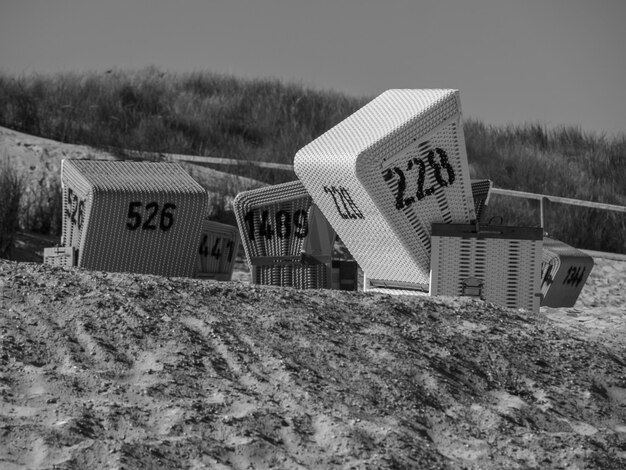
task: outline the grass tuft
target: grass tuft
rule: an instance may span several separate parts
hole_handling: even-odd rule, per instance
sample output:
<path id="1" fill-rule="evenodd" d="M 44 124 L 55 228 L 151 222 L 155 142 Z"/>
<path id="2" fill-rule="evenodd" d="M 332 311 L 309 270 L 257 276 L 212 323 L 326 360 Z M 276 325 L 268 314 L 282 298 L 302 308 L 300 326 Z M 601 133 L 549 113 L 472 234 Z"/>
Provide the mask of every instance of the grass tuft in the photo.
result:
<path id="1" fill-rule="evenodd" d="M 16 167 L 10 159 L 8 155 L 2 154 L 0 158 L 0 258 L 10 258 L 14 245 L 16 235 L 19 228 L 19 219 L 21 198 L 24 187 L 24 180 L 22 175 L 17 171 Z"/>

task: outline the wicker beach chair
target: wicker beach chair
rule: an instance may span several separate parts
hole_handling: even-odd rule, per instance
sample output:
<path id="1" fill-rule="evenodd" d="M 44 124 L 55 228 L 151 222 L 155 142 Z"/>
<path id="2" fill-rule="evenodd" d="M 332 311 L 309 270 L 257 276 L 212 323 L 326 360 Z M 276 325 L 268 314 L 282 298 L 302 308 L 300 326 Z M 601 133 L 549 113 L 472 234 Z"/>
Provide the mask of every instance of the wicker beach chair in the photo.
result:
<path id="1" fill-rule="evenodd" d="M 476 220 L 462 126 L 459 93 L 454 90 L 389 90 L 298 151 L 294 161 L 295 172 L 366 275 L 365 291 L 381 286 L 428 293 L 430 272 L 430 232 L 432 223 L 470 223 Z"/>
<path id="2" fill-rule="evenodd" d="M 332 251 L 335 239 L 335 232 L 323 215 L 312 203 L 312 199 L 299 180 L 243 192 L 237 195 L 234 201 L 234 208 L 246 257 L 252 273 L 252 282 L 256 284 L 309 288 L 330 288 L 332 284 Z"/>
<path id="3" fill-rule="evenodd" d="M 224 281 L 231 280 L 234 267 L 240 243 L 240 238 L 238 229 L 231 225 L 205 219 L 202 224 L 202 228 L 196 264 L 196 277 Z"/>
<path id="4" fill-rule="evenodd" d="M 561 241 L 544 236 L 543 244 L 541 282 L 541 289 L 542 295 L 541 306 L 552 307 L 573 307 L 579 296 L 594 265 L 593 258 L 585 253 Z"/>
<path id="5" fill-rule="evenodd" d="M 193 276 L 198 249 L 202 221 L 207 210 L 207 193 L 180 165 L 173 163 L 122 161 L 72 160 L 65 159 L 62 164 L 63 208 L 62 245 L 77 250 L 76 265 L 91 270 L 153 274 L 169 276 Z"/>

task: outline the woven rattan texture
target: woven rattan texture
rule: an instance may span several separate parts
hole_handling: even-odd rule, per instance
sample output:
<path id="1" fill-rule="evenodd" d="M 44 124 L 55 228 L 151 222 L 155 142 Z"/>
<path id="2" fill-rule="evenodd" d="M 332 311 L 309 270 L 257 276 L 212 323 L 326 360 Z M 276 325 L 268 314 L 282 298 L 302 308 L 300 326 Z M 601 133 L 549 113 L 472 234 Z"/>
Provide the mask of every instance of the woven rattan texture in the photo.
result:
<path id="1" fill-rule="evenodd" d="M 53 247 L 49 248 L 44 248 L 43 263 L 58 266 L 70 267 L 75 266 L 75 258 L 76 250 L 72 247 Z"/>
<path id="2" fill-rule="evenodd" d="M 231 279 L 240 243 L 239 231 L 234 226 L 218 222 L 205 219 L 202 224 L 200 240 L 196 265 L 196 277 L 209 278 L 213 278 L 219 280 L 229 280 Z"/>
<path id="3" fill-rule="evenodd" d="M 64 192 L 63 244 L 79 249 L 78 265 L 88 269 L 119 272 L 131 272 L 172 276 L 193 276 L 200 237 L 201 224 L 207 211 L 207 192 L 176 163 L 76 160 L 64 160 L 62 164 L 62 180 Z"/>
<path id="4" fill-rule="evenodd" d="M 460 123 L 461 112 L 458 92 L 451 90 L 389 90 L 300 150 L 294 160 L 295 171 L 317 204 L 369 278 L 410 283 L 428 286 L 430 257 L 430 225 L 434 222 L 468 223 L 475 218 L 463 132 Z"/>
<path id="5" fill-rule="evenodd" d="M 471 186 L 476 216 L 476 221 L 481 222 L 482 221 L 489 201 L 490 192 L 492 185 L 492 181 L 487 179 L 482 180 L 471 180 Z"/>
<path id="6" fill-rule="evenodd" d="M 563 242 L 544 236 L 542 255 L 541 290 L 542 296 L 541 305 L 549 307 L 573 307 L 577 300 L 594 265 L 593 258 L 581 251 Z"/>
<path id="7" fill-rule="evenodd" d="M 235 213 L 247 261 L 251 269 L 253 282 L 258 284 L 284 286 L 303 288 L 326 288 L 330 286 L 330 265 L 305 265 L 298 261 L 311 228 L 309 224 L 309 212 L 312 205 L 312 199 L 300 181 L 295 181 L 242 192 L 234 200 Z M 257 261 L 262 258 L 268 260 L 262 264 Z M 329 261 L 331 253 L 328 254 Z"/>
<path id="8" fill-rule="evenodd" d="M 476 295 L 473 289 L 468 289 L 472 280 L 480 281 L 481 287 L 479 297 L 508 308 L 521 308 L 538 313 L 540 301 L 540 282 L 542 241 L 540 237 L 536 239 L 494 238 L 483 238 L 478 234 L 474 237 L 432 235 L 432 252 L 430 294 L 455 296 Z M 496 230 L 503 227 L 490 226 L 489 230 Z"/>

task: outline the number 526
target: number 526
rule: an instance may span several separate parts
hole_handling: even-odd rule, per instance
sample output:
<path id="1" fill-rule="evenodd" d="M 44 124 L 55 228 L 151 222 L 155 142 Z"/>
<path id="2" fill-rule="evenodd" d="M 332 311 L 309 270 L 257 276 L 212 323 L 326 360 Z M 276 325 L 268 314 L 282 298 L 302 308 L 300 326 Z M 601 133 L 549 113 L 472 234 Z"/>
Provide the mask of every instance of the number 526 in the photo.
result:
<path id="1" fill-rule="evenodd" d="M 141 201 L 133 201 L 129 203 L 126 227 L 132 231 L 136 230 L 141 227 L 142 230 L 154 230 L 159 229 L 166 232 L 172 227 L 175 221 L 174 216 L 174 212 L 176 205 L 172 203 L 164 203 L 161 208 L 157 202 L 151 202 L 144 205 Z"/>

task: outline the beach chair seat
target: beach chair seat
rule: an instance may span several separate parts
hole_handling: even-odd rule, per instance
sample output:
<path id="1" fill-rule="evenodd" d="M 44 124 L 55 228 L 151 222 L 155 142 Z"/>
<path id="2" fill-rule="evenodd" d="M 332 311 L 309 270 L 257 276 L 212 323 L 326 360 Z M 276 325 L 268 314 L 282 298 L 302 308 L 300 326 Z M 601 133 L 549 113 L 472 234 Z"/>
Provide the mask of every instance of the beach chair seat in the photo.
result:
<path id="1" fill-rule="evenodd" d="M 240 238 L 238 228 L 231 225 L 205 219 L 202 224 L 199 247 L 196 262 L 196 266 L 195 277 L 207 279 L 214 279 L 220 281 L 227 281 L 231 280 L 234 267 L 240 243 Z"/>
<path id="2" fill-rule="evenodd" d="M 252 282 L 256 284 L 294 287 L 303 289 L 310 288 L 332 288 L 332 251 L 335 240 L 335 232 L 326 219 L 313 203 L 312 199 L 300 181 L 294 181 L 239 193 L 233 203 L 243 246 L 252 275 Z"/>
<path id="3" fill-rule="evenodd" d="M 479 229 L 473 224 L 432 224 L 432 251 L 431 260 L 430 295 L 459 296 L 476 297 L 509 308 L 522 308 L 536 313 L 540 310 L 541 286 L 540 282 L 543 233 L 541 227 L 518 227 L 490 225 Z"/>
<path id="4" fill-rule="evenodd" d="M 295 172 L 366 275 L 365 291 L 380 286 L 428 292 L 430 271 L 430 232 L 432 223 L 470 223 L 476 220 L 462 125 L 459 93 L 455 90 L 388 90 L 297 152 L 294 161 Z"/>
<path id="5" fill-rule="evenodd" d="M 92 270 L 192 277 L 194 273 L 202 222 L 207 211 L 208 198 L 205 190 L 177 163 L 92 160 L 73 160 L 67 159 L 62 162 L 63 207 L 62 246 L 77 249 L 76 266 Z"/>
<path id="6" fill-rule="evenodd" d="M 544 236 L 543 244 L 541 282 L 541 289 L 542 295 L 541 306 L 552 307 L 573 307 L 579 296 L 594 265 L 593 258 L 585 253 L 561 241 Z"/>

